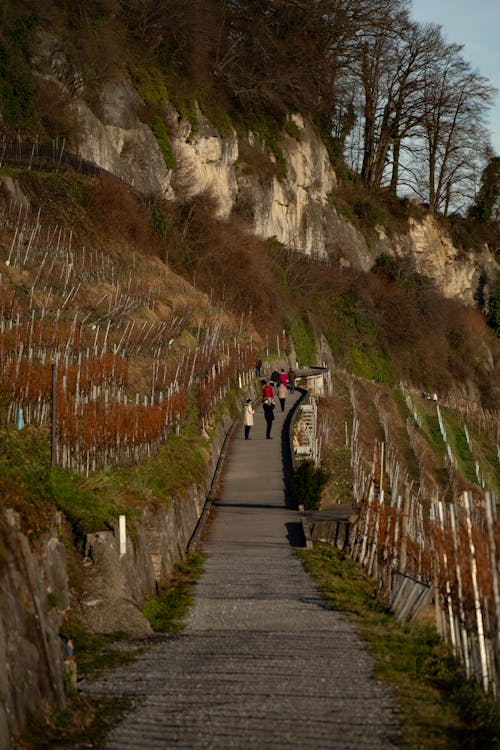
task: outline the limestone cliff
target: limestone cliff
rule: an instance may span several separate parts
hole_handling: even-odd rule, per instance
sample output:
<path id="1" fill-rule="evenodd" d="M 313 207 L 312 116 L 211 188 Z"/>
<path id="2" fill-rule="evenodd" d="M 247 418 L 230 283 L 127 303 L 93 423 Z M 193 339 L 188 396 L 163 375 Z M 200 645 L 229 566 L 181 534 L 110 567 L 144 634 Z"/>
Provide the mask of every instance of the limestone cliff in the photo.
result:
<path id="1" fill-rule="evenodd" d="M 169 171 L 151 128 L 140 119 L 142 101 L 125 76 L 106 81 L 89 105 L 78 71 L 72 69 L 57 38 L 45 32 L 33 61 L 37 75 L 61 92 L 60 106 L 65 112 L 66 120 L 74 123 L 67 144 L 68 148 L 134 186 L 141 192 L 172 199 L 196 195 L 208 190 L 217 198 L 220 216 L 227 216 L 236 209 L 248 218 L 256 234 L 264 238 L 274 237 L 289 248 L 309 255 L 328 256 L 342 268 L 347 266 L 366 271 L 371 268 L 377 255 L 382 252 L 414 258 L 416 270 L 432 277 L 445 295 L 472 304 L 479 285 L 493 280 L 498 272 L 498 264 L 487 247 L 481 251 L 459 252 L 430 216 L 420 222 L 412 222 L 408 234 L 389 238 L 383 228 L 379 227 L 379 239 L 369 245 L 362 233 L 338 214 L 330 198 L 338 183 L 325 147 L 313 125 L 300 115 L 292 115 L 290 134 L 284 134 L 280 147 L 286 167 L 280 171 L 276 167 L 276 160 L 252 132 L 242 139 L 234 132 L 224 137 L 197 111 L 197 131 L 167 103 L 163 108 L 177 165 Z"/>

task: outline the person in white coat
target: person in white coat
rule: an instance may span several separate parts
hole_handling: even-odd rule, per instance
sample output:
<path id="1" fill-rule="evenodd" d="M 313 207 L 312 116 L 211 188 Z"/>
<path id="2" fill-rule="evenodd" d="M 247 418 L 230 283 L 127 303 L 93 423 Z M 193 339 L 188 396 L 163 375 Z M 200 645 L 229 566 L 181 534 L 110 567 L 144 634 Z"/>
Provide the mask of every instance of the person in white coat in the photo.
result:
<path id="1" fill-rule="evenodd" d="M 244 410 L 244 428 L 245 440 L 250 439 L 250 430 L 254 423 L 254 418 L 253 416 L 255 412 L 253 408 L 251 399 L 247 399 L 245 403 Z"/>
<path id="2" fill-rule="evenodd" d="M 284 382 L 280 382 L 278 386 L 277 392 L 278 398 L 280 402 L 282 413 L 285 409 L 285 404 L 288 393 L 287 388 Z"/>

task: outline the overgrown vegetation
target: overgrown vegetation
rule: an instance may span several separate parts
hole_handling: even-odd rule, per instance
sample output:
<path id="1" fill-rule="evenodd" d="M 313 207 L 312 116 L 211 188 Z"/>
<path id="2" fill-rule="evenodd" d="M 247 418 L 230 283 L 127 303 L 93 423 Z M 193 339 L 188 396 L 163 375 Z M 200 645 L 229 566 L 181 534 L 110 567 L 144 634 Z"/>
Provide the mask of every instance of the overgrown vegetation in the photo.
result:
<path id="1" fill-rule="evenodd" d="M 102 748 L 108 733 L 126 711 L 130 708 L 131 702 L 129 698 L 112 698 L 102 697 L 96 698 L 75 694 L 69 698 L 66 708 L 56 712 L 46 717 L 31 717 L 27 727 L 21 738 L 17 740 L 16 746 L 17 750 L 72 750 L 78 750 L 83 747 Z"/>
<path id="2" fill-rule="evenodd" d="M 192 418 L 186 420 L 179 434 L 171 435 L 155 458 L 132 467 L 108 469 L 86 478 L 62 469 L 50 469 L 50 444 L 48 430 L 27 427 L 20 431 L 13 429 L 0 432 L 0 491 L 6 503 L 20 514 L 22 529 L 30 538 L 35 538 L 49 530 L 54 511 L 61 510 L 71 525 L 75 543 L 81 548 L 86 534 L 96 530 L 110 528 L 116 525 L 119 514 L 127 512 L 131 532 L 137 515 L 144 506 L 161 505 L 168 506 L 173 496 L 182 496 L 192 484 L 200 484 L 204 474 L 206 454 L 206 441 L 198 433 L 196 412 L 192 412 Z"/>
<path id="3" fill-rule="evenodd" d="M 33 12 L 21 12 L 16 8 L 16 4 L 6 0 L 0 9 L 0 106 L 3 120 L 12 126 L 19 128 L 25 133 L 33 133 L 36 127 L 35 96 L 35 88 L 30 61 L 30 56 L 36 25 L 36 18 Z"/>
<path id="4" fill-rule="evenodd" d="M 175 564 L 173 572 L 166 580 L 161 582 L 157 595 L 149 597 L 145 602 L 142 609 L 143 613 L 155 631 L 163 633 L 177 633 L 184 628 L 184 619 L 192 602 L 192 596 L 193 588 L 202 572 L 204 557 L 198 553 L 190 553 L 186 559 Z"/>
<path id="5" fill-rule="evenodd" d="M 377 597 L 376 584 L 358 566 L 329 545 L 317 545 L 314 550 L 299 552 L 306 569 L 315 579 L 324 601 L 353 621 L 375 660 L 375 675 L 390 686 L 401 709 L 402 732 L 399 742 L 401 748 L 428 750 L 462 750 L 466 748 L 487 748 L 494 750 L 500 746 L 500 703 L 491 696 L 486 696 L 477 684 L 467 680 L 462 668 L 449 652 L 433 628 L 424 625 L 399 623 L 388 613 L 384 603 Z"/>
<path id="6" fill-rule="evenodd" d="M 151 123 L 151 128 L 157 140 L 166 165 L 168 169 L 173 169 L 176 163 L 175 158 L 169 138 L 167 129 L 161 117 L 157 116 L 153 116 Z"/>
<path id="7" fill-rule="evenodd" d="M 293 502 L 297 505 L 302 504 L 305 510 L 317 509 L 319 507 L 323 490 L 329 479 L 329 474 L 324 466 L 316 466 L 313 460 L 302 460 L 292 472 L 289 482 L 289 491 Z"/>

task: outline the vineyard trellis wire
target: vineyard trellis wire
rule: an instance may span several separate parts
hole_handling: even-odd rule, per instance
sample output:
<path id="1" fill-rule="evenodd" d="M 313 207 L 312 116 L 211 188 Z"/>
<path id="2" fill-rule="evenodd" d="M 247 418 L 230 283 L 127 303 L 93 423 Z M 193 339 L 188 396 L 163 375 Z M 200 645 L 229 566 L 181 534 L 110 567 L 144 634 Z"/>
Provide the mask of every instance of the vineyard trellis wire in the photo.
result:
<path id="1" fill-rule="evenodd" d="M 173 312 L 167 320 L 129 318 L 133 310 L 154 310 L 165 288 L 161 273 L 150 278 L 135 278 L 132 269 L 122 268 L 108 255 L 93 248 L 77 247 L 73 232 L 65 227 L 43 225 L 39 212 L 33 216 L 25 206 L 12 202 L 4 216 L 3 228 L 11 238 L 2 251 L 7 269 L 30 279 L 23 299 L 0 278 L 0 403 L 7 424 L 17 421 L 20 411 L 25 424 L 42 426 L 50 424 L 54 397 L 56 401 L 53 461 L 58 465 L 87 474 L 112 464 L 127 465 L 153 455 L 171 431 L 178 431 L 189 397 L 197 397 L 201 432 L 208 434 L 217 403 L 234 387 L 245 387 L 253 376 L 254 351 L 252 343 L 225 329 L 217 315 L 196 321 L 189 309 Z M 86 284 L 101 284 L 105 292 L 92 307 L 85 303 Z M 142 386 L 132 394 L 129 375 L 132 362 L 140 362 Z M 187 332 L 192 343 L 173 354 L 173 343 Z"/>
<path id="2" fill-rule="evenodd" d="M 389 423 L 378 403 L 379 416 L 384 432 L 384 441 L 376 441 L 371 450 L 360 439 L 360 408 L 353 377 L 339 369 L 337 374 L 349 391 L 353 417 L 349 441 L 357 522 L 352 526 L 347 552 L 372 576 L 378 578 L 380 590 L 385 592 L 396 616 L 409 620 L 434 596 L 438 630 L 464 665 L 467 676 L 475 678 L 485 690 L 497 693 L 500 686 L 500 523 L 497 518 L 495 495 L 478 485 L 474 490 L 461 491 L 456 484 L 452 498 L 446 502 L 436 486 L 418 487 L 409 479 L 397 460 L 397 435 L 392 435 Z M 455 468 L 447 461 L 451 474 Z M 412 410 L 412 402 L 407 400 L 408 409 Z M 432 496 L 425 494 L 430 488 Z"/>

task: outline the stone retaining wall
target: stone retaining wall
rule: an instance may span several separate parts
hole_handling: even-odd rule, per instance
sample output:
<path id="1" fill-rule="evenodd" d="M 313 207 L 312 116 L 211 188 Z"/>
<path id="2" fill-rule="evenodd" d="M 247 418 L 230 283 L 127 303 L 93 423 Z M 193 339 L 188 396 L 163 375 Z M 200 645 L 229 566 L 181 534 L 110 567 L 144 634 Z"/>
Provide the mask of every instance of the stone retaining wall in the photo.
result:
<path id="1" fill-rule="evenodd" d="M 8 750 L 24 730 L 30 713 L 46 715 L 65 706 L 65 643 L 58 634 L 67 612 L 75 613 L 88 631 L 99 633 L 122 631 L 134 636 L 149 634 L 151 627 L 140 611 L 145 596 L 155 592 L 159 581 L 171 572 L 175 563 L 184 555 L 202 512 L 209 489 L 232 422 L 227 417 L 220 426 L 212 445 L 203 483 L 199 486 L 192 486 L 185 496 L 173 498 L 169 508 L 146 509 L 135 527 L 133 538 L 127 534 L 126 554 L 120 555 L 118 524 L 112 530 L 100 531 L 88 535 L 82 564 L 83 574 L 83 591 L 71 598 L 68 583 L 66 550 L 60 536 L 61 515 L 57 514 L 50 534 L 32 546 L 20 529 L 16 514 L 7 509 L 4 514 L 5 544 L 0 552 L 0 750 Z"/>

